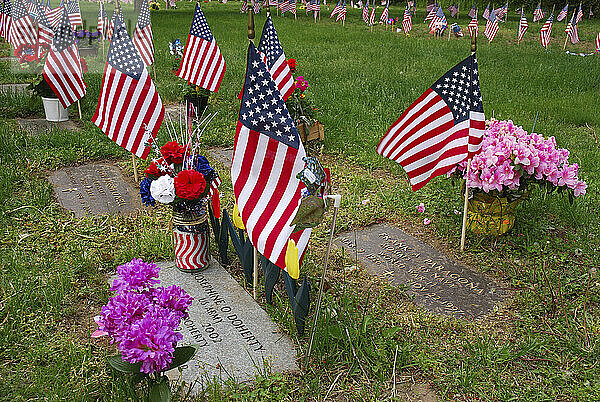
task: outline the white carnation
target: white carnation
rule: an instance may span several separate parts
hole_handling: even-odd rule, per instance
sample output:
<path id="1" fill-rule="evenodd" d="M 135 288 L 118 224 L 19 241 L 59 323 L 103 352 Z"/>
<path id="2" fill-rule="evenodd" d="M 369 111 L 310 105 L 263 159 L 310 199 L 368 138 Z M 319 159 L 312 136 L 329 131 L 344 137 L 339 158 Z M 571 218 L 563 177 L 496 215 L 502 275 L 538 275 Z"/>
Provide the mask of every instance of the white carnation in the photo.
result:
<path id="1" fill-rule="evenodd" d="M 150 193 L 154 199 L 161 203 L 166 204 L 173 202 L 175 197 L 174 179 L 168 175 L 163 175 L 157 179 L 152 181 L 150 188 Z"/>

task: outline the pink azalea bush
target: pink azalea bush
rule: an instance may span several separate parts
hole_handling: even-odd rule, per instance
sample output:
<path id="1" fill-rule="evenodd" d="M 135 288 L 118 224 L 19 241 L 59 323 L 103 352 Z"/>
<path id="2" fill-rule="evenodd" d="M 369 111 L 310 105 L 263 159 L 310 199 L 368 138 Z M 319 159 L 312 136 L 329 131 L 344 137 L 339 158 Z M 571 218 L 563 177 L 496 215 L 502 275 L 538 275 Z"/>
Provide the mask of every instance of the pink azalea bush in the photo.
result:
<path id="1" fill-rule="evenodd" d="M 566 190 L 576 197 L 586 194 L 587 184 L 578 178 L 578 163 L 569 164 L 568 159 L 569 153 L 568 149 L 558 148 L 554 137 L 545 138 L 541 135 L 534 133 L 528 133 L 521 127 L 516 125 L 511 121 L 501 121 L 493 119 L 486 122 L 486 129 L 483 136 L 481 151 L 473 157 L 467 182 L 469 187 L 486 193 L 496 192 L 501 196 L 509 196 L 525 189 L 529 183 L 536 183 L 549 192 L 556 190 L 562 191 Z M 463 161 L 450 173 L 463 178 L 466 174 L 467 161 Z"/>

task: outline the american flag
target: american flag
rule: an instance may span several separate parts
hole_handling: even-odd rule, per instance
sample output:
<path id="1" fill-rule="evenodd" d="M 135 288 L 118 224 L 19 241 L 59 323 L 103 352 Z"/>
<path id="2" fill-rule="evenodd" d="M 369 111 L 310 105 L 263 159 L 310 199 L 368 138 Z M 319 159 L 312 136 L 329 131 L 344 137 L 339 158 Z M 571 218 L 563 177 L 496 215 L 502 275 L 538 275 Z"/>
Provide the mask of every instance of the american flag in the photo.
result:
<path id="1" fill-rule="evenodd" d="M 487 38 L 488 38 L 490 44 L 493 41 L 499 29 L 499 26 L 498 21 L 495 14 L 495 10 L 492 10 L 488 19 L 484 33 Z"/>
<path id="2" fill-rule="evenodd" d="M 477 9 L 472 17 L 472 18 L 467 27 L 469 31 L 471 37 L 475 36 L 476 38 L 478 35 L 478 26 Z"/>
<path id="3" fill-rule="evenodd" d="M 496 17 L 499 21 L 503 21 L 504 19 L 504 18 L 508 12 L 508 1 L 504 6 L 497 8 L 499 9 L 494 10 L 496 15 Z"/>
<path id="4" fill-rule="evenodd" d="M 154 62 L 154 54 L 153 37 L 149 7 L 147 0 L 142 0 L 137 22 L 133 35 L 133 42 L 146 66 L 151 66 Z"/>
<path id="5" fill-rule="evenodd" d="M 1 25 L 0 26 L 0 35 L 8 41 L 9 39 L 10 31 L 12 23 L 12 7 L 11 0 L 5 0 L 3 4 L 0 15 L 1 20 L 0 21 Z"/>
<path id="6" fill-rule="evenodd" d="M 533 16 L 533 22 L 536 22 L 541 20 L 544 18 L 544 14 L 542 9 L 541 6 L 541 2 L 539 2 L 537 7 L 534 11 Z"/>
<path id="7" fill-rule="evenodd" d="M 240 11 L 243 13 L 247 13 L 248 7 L 247 0 L 243 0 L 242 3 Z"/>
<path id="8" fill-rule="evenodd" d="M 566 27 L 565 32 L 570 39 L 573 44 L 575 44 L 579 42 L 578 32 L 577 28 L 576 17 L 577 19 L 577 15 L 574 11 L 572 18 L 568 23 Z"/>
<path id="9" fill-rule="evenodd" d="M 261 57 L 254 45 L 250 41 L 247 62 L 247 68 L 242 101 L 236 130 L 234 154 L 231 169 L 231 176 L 234 194 L 239 211 L 251 242 L 262 255 L 281 268 L 285 270 L 285 254 L 289 239 L 295 240 L 301 258 L 306 249 L 311 231 L 310 229 L 294 232 L 291 223 L 299 207 L 304 186 L 296 176 L 305 166 L 303 159 L 306 154 L 293 121 L 288 112 L 284 102 Z"/>
<path id="10" fill-rule="evenodd" d="M 35 6 L 36 6 L 38 27 L 37 34 L 37 56 L 40 60 L 46 48 L 50 47 L 54 33 L 54 31 L 40 5 L 36 1 Z"/>
<path id="11" fill-rule="evenodd" d="M 347 12 L 346 5 L 345 0 L 340 11 L 337 15 L 336 21 L 341 21 L 339 20 L 345 21 Z"/>
<path id="12" fill-rule="evenodd" d="M 578 24 L 583 18 L 583 13 L 581 4 L 581 2 L 577 13 L 576 24 Z"/>
<path id="13" fill-rule="evenodd" d="M 295 89 L 294 80 L 282 47 L 270 16 L 266 20 L 262 33 L 258 49 L 265 58 L 266 64 L 273 79 L 285 102 Z"/>
<path id="14" fill-rule="evenodd" d="M 450 16 L 454 17 L 458 14 L 459 8 L 458 4 L 451 4 L 447 9 L 447 11 L 452 15 Z"/>
<path id="15" fill-rule="evenodd" d="M 521 13 L 521 17 L 519 22 L 518 33 L 518 40 L 519 42 L 523 39 L 524 35 L 528 29 L 528 22 L 526 18 L 524 10 L 522 10 Z"/>
<path id="16" fill-rule="evenodd" d="M 408 175 L 414 192 L 420 189 L 434 177 L 445 174 L 465 159 L 475 154 L 480 150 L 482 137 L 485 126 L 485 120 L 479 84 L 477 61 L 475 55 L 471 55 L 454 67 L 437 81 L 407 109 L 389 129 L 378 145 L 377 152 L 381 155 L 397 162 L 403 167 Z"/>
<path id="17" fill-rule="evenodd" d="M 464 34 L 461 29 L 459 25 L 455 23 L 453 23 L 450 28 L 452 33 L 454 33 L 454 34 L 457 38 L 464 37 Z"/>
<path id="18" fill-rule="evenodd" d="M 106 38 L 109 42 L 112 38 L 112 36 L 116 22 L 117 19 L 120 19 L 124 24 L 124 17 L 122 13 L 121 7 L 118 7 L 120 8 L 114 10 L 112 18 L 108 25 L 108 27 L 106 35 Z"/>
<path id="19" fill-rule="evenodd" d="M 406 7 L 404 14 L 402 24 L 404 33 L 407 34 L 412 30 L 412 17 L 411 12 L 408 6 Z"/>
<path id="20" fill-rule="evenodd" d="M 468 14 L 469 17 L 474 18 L 477 14 L 477 10 L 475 6 L 475 4 L 474 3 Z"/>
<path id="21" fill-rule="evenodd" d="M 332 18 L 341 11 L 342 6 L 341 5 L 341 0 L 339 0 L 337 4 L 332 11 L 330 18 Z"/>
<path id="22" fill-rule="evenodd" d="M 285 10 L 282 10 L 282 12 L 285 11 L 289 11 L 290 12 L 295 16 L 296 16 L 296 0 L 288 0 L 286 5 Z"/>
<path id="23" fill-rule="evenodd" d="M 362 15 L 363 21 L 368 24 L 369 8 L 369 2 L 370 1 L 366 0 L 365 4 L 363 8 Z"/>
<path id="24" fill-rule="evenodd" d="M 307 4 L 306 9 L 306 14 L 307 14 L 311 11 L 317 12 L 320 11 L 320 6 L 318 1 L 316 0 L 312 0 Z"/>
<path id="25" fill-rule="evenodd" d="M 438 7 L 436 12 L 434 16 L 431 20 L 429 24 L 429 29 L 430 31 L 434 31 L 436 26 L 437 25 L 441 23 L 444 27 L 447 26 L 447 21 L 445 16 L 441 7 Z"/>
<path id="26" fill-rule="evenodd" d="M 104 2 L 100 2 L 99 5 L 99 11 L 98 16 L 97 29 L 101 34 L 103 39 L 107 38 L 106 37 L 106 31 L 105 26 L 108 25 L 108 17 L 104 7 Z"/>
<path id="27" fill-rule="evenodd" d="M 48 19 L 49 22 L 53 28 L 57 27 L 61 19 L 63 11 L 63 6 L 59 6 L 59 7 L 52 9 L 46 9 L 46 15 Z"/>
<path id="28" fill-rule="evenodd" d="M 284 0 L 282 1 L 278 4 L 278 8 L 281 10 L 282 14 L 283 12 L 284 7 L 287 7 L 288 0 Z"/>
<path id="29" fill-rule="evenodd" d="M 67 1 L 66 5 L 69 18 L 71 24 L 73 28 L 74 28 L 79 25 L 83 25 L 79 4 L 78 0 L 70 0 L 72 1 Z"/>
<path id="30" fill-rule="evenodd" d="M 270 6 L 277 7 L 278 5 L 278 0 L 268 0 L 269 7 Z"/>
<path id="31" fill-rule="evenodd" d="M 548 47 L 550 40 L 551 33 L 553 21 L 553 15 L 551 15 L 547 20 L 542 27 L 540 31 L 540 37 L 541 45 L 546 48 Z"/>
<path id="32" fill-rule="evenodd" d="M 83 97 L 86 92 L 86 85 L 83 80 L 83 75 L 81 67 L 80 60 L 72 29 L 66 12 L 64 12 L 59 26 L 55 29 L 53 37 L 52 45 L 50 49 L 44 66 L 43 73 L 44 78 L 48 83 L 62 104 L 65 108 Z"/>
<path id="33" fill-rule="evenodd" d="M 482 15 L 482 17 L 486 20 L 488 20 L 490 15 L 490 5 L 488 2 L 488 4 Z"/>
<path id="34" fill-rule="evenodd" d="M 102 130 L 105 134 L 119 145 L 145 160 L 150 151 L 150 147 L 163 120 L 165 112 L 162 102 L 146 69 L 142 60 L 128 35 L 122 20 L 118 17 L 115 22 L 113 37 L 110 46 L 98 103 L 92 122 Z"/>
<path id="35" fill-rule="evenodd" d="M 384 24 L 387 23 L 389 16 L 389 1 L 388 1 L 380 17 L 380 21 L 384 23 Z"/>
<path id="36" fill-rule="evenodd" d="M 25 0 L 26 2 L 26 6 L 29 14 L 35 22 L 35 20 L 38 14 L 37 13 L 37 0 Z"/>
<path id="37" fill-rule="evenodd" d="M 559 13 L 557 16 L 557 21 L 562 21 L 567 16 L 568 12 L 568 3 Z"/>
<path id="38" fill-rule="evenodd" d="M 595 43 L 596 47 L 596 51 L 597 53 L 600 52 L 600 32 L 599 32 L 596 38 Z"/>
<path id="39" fill-rule="evenodd" d="M 253 10 L 254 14 L 259 14 L 260 12 L 260 5 L 259 0 L 252 0 Z"/>
<path id="40" fill-rule="evenodd" d="M 375 2 L 374 0 L 373 2 L 369 19 L 369 25 L 374 25 L 375 21 L 375 11 L 376 7 Z"/>
<path id="41" fill-rule="evenodd" d="M 432 20 L 435 15 L 437 11 L 438 6 L 437 5 L 433 6 L 434 5 L 428 5 L 428 9 L 428 13 L 424 21 L 426 22 L 427 21 Z M 430 8 L 429 6 L 432 6 L 430 10 L 429 8 Z"/>
<path id="42" fill-rule="evenodd" d="M 429 13 L 437 7 L 437 4 L 432 3 L 428 3 L 426 7 L 426 11 Z"/>
<path id="43" fill-rule="evenodd" d="M 224 75 L 226 64 L 208 25 L 203 13 L 197 3 L 190 31 L 181 64 L 177 74 L 181 78 L 185 79 L 189 82 L 212 92 L 217 92 Z"/>
<path id="44" fill-rule="evenodd" d="M 9 41 L 15 49 L 22 45 L 28 45 L 35 46 L 36 42 L 36 30 L 32 18 L 28 13 L 22 0 L 14 0 L 12 7 L 12 22 L 9 35 Z"/>

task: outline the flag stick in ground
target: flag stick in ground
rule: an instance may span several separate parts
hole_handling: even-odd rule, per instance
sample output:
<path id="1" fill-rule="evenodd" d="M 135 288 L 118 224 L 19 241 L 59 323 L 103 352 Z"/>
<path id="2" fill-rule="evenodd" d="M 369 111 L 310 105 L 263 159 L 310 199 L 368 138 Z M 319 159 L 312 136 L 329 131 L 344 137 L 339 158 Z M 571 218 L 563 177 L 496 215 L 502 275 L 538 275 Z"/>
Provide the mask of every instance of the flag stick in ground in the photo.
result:
<path id="1" fill-rule="evenodd" d="M 469 188 L 468 187 L 468 179 L 470 172 L 471 158 L 469 158 L 467 162 L 467 168 L 465 180 L 465 191 L 464 202 L 463 215 L 461 235 L 461 241 L 460 243 L 461 251 L 464 251 L 465 246 L 466 232 L 467 219 L 468 199 Z M 475 56 L 477 45 L 477 38 L 474 34 L 471 38 L 471 54 Z"/>
<path id="2" fill-rule="evenodd" d="M 566 34 L 565 40 L 563 48 L 563 51 L 566 50 L 567 41 L 568 41 L 570 34 L 570 32 L 565 32 Z M 575 20 L 575 17 L 574 17 L 569 21 L 567 21 L 568 26 L 570 24 L 572 23 L 570 22 Z M 574 12 L 574 16 L 576 15 L 577 9 L 575 9 Z M 571 30 L 574 29 L 573 25 L 572 27 L 571 25 Z"/>
<path id="3" fill-rule="evenodd" d="M 539 115 L 539 110 L 536 114 L 536 116 L 534 120 L 534 122 L 531 133 L 534 133 L 535 132 L 535 128 Z"/>
<path id="4" fill-rule="evenodd" d="M 317 304 L 310 336 L 310 340 L 306 357 L 306 363 L 310 357 L 319 314 L 324 288 L 325 276 L 326 272 L 335 229 L 338 210 L 341 203 L 341 195 L 337 194 L 335 195 L 331 195 L 325 196 L 325 203 L 329 200 L 333 200 L 334 212 L 330 232 L 329 240 L 325 258 L 324 266 L 321 277 Z"/>
<path id="5" fill-rule="evenodd" d="M 82 120 L 82 115 L 80 103 L 80 100 L 77 100 L 78 111 L 79 115 L 79 119 Z"/>
<path id="6" fill-rule="evenodd" d="M 134 174 L 134 179 L 137 184 L 139 182 L 138 177 L 137 163 L 135 157 L 135 156 L 132 152 L 132 163 Z"/>
<path id="7" fill-rule="evenodd" d="M 253 298 L 256 300 L 257 297 L 256 292 L 258 280 L 258 262 L 259 260 L 258 255 L 258 251 L 256 247 L 254 247 L 253 270 Z M 248 39 L 253 42 L 255 37 L 255 30 L 253 8 L 249 6 L 248 11 Z"/>

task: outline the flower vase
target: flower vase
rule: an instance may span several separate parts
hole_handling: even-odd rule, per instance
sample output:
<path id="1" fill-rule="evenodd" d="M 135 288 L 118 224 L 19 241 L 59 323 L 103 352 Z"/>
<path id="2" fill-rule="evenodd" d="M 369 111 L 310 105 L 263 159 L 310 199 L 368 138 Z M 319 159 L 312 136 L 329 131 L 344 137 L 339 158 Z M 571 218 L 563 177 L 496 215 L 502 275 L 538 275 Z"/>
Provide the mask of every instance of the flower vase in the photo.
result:
<path id="1" fill-rule="evenodd" d="M 188 103 L 194 107 L 194 112 L 200 117 L 206 108 L 208 100 L 208 96 L 201 95 L 197 95 L 185 94 L 184 97 L 184 102 Z"/>
<path id="2" fill-rule="evenodd" d="M 42 97 L 46 120 L 52 122 L 61 122 L 69 120 L 68 110 L 63 107 L 58 98 L 48 98 Z"/>
<path id="3" fill-rule="evenodd" d="M 518 205 L 529 196 L 529 192 L 524 192 L 511 199 L 483 192 L 478 192 L 468 201 L 467 220 L 467 228 L 473 233 L 498 236 L 506 233 L 514 227 L 515 221 L 515 212 Z"/>
<path id="4" fill-rule="evenodd" d="M 186 272 L 194 272 L 201 271 L 207 268 L 210 260 L 208 248 L 209 244 L 209 230 L 207 210 L 207 200 L 206 198 L 197 203 L 193 211 L 178 206 L 174 206 L 173 211 L 173 235 L 175 250 L 175 261 L 179 270 Z"/>

